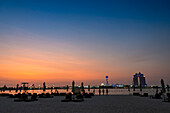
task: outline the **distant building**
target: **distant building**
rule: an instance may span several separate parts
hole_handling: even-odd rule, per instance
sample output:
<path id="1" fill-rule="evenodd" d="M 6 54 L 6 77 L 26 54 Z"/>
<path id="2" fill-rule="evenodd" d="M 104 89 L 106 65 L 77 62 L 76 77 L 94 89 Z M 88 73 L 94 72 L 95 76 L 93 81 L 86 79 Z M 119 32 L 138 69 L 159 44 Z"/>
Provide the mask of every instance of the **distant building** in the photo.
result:
<path id="1" fill-rule="evenodd" d="M 142 74 L 139 72 L 140 73 L 135 73 L 137 74 L 133 75 L 133 85 L 137 86 L 141 85 L 142 86 L 147 86 L 144 74 Z M 140 85 L 139 83 L 140 81 Z"/>
<path id="2" fill-rule="evenodd" d="M 133 74 L 133 85 L 138 86 L 138 76 L 137 72 L 134 76 Z"/>

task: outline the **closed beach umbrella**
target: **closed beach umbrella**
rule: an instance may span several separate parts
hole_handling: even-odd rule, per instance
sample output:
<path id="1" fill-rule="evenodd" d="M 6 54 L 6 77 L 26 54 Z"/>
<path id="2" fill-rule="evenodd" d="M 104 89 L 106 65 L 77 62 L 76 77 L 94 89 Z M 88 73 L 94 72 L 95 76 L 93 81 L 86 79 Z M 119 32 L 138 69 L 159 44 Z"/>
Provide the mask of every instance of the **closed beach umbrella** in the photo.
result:
<path id="1" fill-rule="evenodd" d="M 167 90 L 169 93 L 169 85 L 167 83 Z"/>
<path id="2" fill-rule="evenodd" d="M 165 80 L 161 79 L 161 83 L 163 96 L 164 101 L 165 101 L 165 97 L 164 93 L 166 92 L 164 81 Z"/>
<path id="3" fill-rule="evenodd" d="M 74 95 L 75 86 L 75 82 L 73 80 L 72 85 L 72 91 Z"/>
<path id="4" fill-rule="evenodd" d="M 166 92 L 165 87 L 164 80 L 162 78 L 161 80 L 162 92 L 165 93 Z"/>
<path id="5" fill-rule="evenodd" d="M 84 85 L 82 81 L 81 86 L 81 90 L 84 94 Z"/>
<path id="6" fill-rule="evenodd" d="M 47 90 L 46 89 L 46 86 L 44 81 L 43 86 L 43 91 Z"/>
<path id="7" fill-rule="evenodd" d="M 67 84 L 67 91 L 68 93 L 69 86 Z"/>

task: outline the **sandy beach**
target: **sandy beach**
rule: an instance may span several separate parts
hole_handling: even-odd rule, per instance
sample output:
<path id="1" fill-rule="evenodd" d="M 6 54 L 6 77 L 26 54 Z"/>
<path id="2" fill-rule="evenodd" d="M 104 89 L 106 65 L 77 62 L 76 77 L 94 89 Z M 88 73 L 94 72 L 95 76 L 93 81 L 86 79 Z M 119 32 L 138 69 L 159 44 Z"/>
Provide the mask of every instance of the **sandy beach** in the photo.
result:
<path id="1" fill-rule="evenodd" d="M 77 103 L 73 102 L 62 102 L 60 101 L 66 97 L 62 96 L 58 96 L 53 98 L 41 98 L 37 101 L 31 102 L 14 102 L 14 99 L 9 98 L 5 97 L 0 97 L 0 113 L 49 113 L 98 113 L 170 113 L 170 103 L 166 103 L 161 100 L 149 99 L 149 97 L 126 96 L 125 95 L 119 96 L 113 95 L 115 96 L 95 96 L 90 99 L 86 99 L 84 100 L 86 101 Z"/>

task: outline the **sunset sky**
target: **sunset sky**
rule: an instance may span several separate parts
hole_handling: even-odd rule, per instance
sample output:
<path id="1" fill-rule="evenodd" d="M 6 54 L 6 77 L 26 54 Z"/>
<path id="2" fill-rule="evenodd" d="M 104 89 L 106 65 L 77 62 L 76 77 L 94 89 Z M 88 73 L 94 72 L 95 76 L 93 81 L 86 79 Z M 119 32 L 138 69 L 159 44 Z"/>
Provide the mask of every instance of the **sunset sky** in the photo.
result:
<path id="1" fill-rule="evenodd" d="M 31 83 L 39 84 L 45 81 L 49 84 L 65 85 L 74 80 L 79 84 L 81 80 L 85 82 L 85 84 L 98 85 L 105 81 L 105 76 L 108 75 L 110 84 L 120 83 L 125 84 L 132 84 L 132 78 L 133 74 L 140 71 L 142 73 L 146 76 L 146 80 L 149 85 L 160 85 L 160 79 L 163 78 L 166 84 L 170 82 L 170 0 L 67 0 L 0 0 L 0 87 L 5 84 L 9 86 L 15 85 L 20 82 L 27 81 Z"/>

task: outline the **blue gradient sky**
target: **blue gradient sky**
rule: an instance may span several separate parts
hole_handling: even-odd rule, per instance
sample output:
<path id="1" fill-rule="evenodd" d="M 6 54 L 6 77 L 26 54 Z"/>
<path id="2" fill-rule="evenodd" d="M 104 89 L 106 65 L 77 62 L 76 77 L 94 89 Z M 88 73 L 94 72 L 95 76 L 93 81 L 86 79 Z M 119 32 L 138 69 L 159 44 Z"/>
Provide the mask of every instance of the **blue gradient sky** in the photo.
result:
<path id="1" fill-rule="evenodd" d="M 78 81 L 84 80 L 88 81 L 97 80 L 95 84 L 99 84 L 104 81 L 105 75 L 110 75 L 110 83 L 123 83 L 128 84 L 132 83 L 132 75 L 136 72 L 140 71 L 146 75 L 148 84 L 159 84 L 161 78 L 164 78 L 166 83 L 170 83 L 170 44 L 170 2 L 166 0 L 104 0 L 60 0 L 0 0 L 0 60 L 1 64 L 0 71 L 0 75 L 5 81 L 9 80 L 28 80 L 32 82 L 32 80 L 43 81 L 43 79 L 60 81 L 70 81 L 74 79 Z"/>

